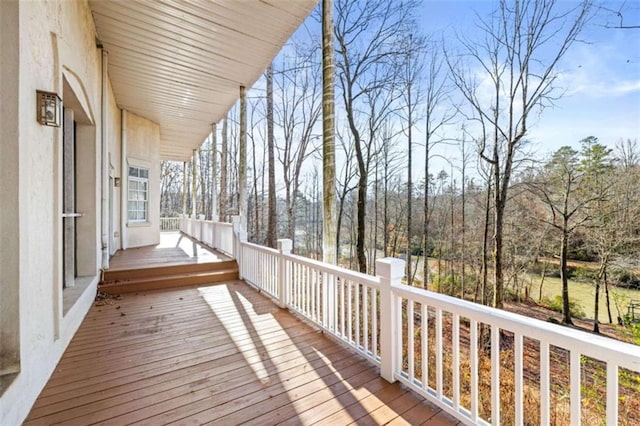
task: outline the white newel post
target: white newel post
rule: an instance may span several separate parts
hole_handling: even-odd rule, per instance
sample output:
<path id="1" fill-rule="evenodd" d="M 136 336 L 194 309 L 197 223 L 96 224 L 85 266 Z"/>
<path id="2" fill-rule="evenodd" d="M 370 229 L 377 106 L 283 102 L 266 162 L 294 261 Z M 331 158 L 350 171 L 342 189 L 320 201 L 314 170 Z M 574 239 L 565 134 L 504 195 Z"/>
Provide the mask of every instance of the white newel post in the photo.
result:
<path id="1" fill-rule="evenodd" d="M 376 259 L 376 270 L 380 280 L 380 348 L 381 368 L 380 373 L 381 377 L 390 382 L 395 382 L 395 372 L 402 348 L 398 344 L 398 336 L 400 334 L 398 319 L 398 299 L 394 294 L 393 287 L 399 285 L 404 274 L 405 268 L 405 261 L 393 258 Z"/>
<path id="2" fill-rule="evenodd" d="M 236 215 L 232 216 L 233 236 L 233 258 L 237 261 L 239 268 L 239 279 L 243 279 L 243 273 L 242 250 L 242 243 L 247 241 L 247 234 L 246 230 L 243 225 L 243 222 L 241 216 Z"/>
<path id="3" fill-rule="evenodd" d="M 277 239 L 277 248 L 280 255 L 278 257 L 278 303 L 281 308 L 286 308 L 288 304 L 289 300 L 290 287 L 289 276 L 286 269 L 286 259 L 284 255 L 291 254 L 293 241 L 289 239 Z"/>
<path id="4" fill-rule="evenodd" d="M 198 237 L 197 239 L 202 242 L 205 242 L 204 233 L 204 222 L 205 216 L 203 215 L 198 215 Z"/>

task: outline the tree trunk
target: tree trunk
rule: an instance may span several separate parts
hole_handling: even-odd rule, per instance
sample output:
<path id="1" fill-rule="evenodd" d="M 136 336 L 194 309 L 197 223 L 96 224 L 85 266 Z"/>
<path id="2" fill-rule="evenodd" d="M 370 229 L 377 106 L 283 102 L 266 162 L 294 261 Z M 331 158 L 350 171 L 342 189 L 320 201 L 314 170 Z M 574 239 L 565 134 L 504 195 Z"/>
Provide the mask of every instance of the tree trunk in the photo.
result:
<path id="1" fill-rule="evenodd" d="M 598 277 L 595 281 L 595 285 L 594 314 L 594 325 L 593 332 L 598 333 L 600 333 L 599 326 L 599 304 L 600 284 L 600 280 Z"/>
<path id="2" fill-rule="evenodd" d="M 503 237 L 504 201 L 499 197 L 500 191 L 498 186 L 496 186 L 494 195 L 495 199 L 494 203 L 495 207 L 495 212 L 494 216 L 495 220 L 494 227 L 494 234 L 493 238 L 494 244 L 493 252 L 494 264 L 494 283 L 493 300 L 492 307 L 502 309 L 503 305 L 504 282 L 503 273 Z"/>
<path id="3" fill-rule="evenodd" d="M 541 279 L 539 287 L 539 293 L 538 302 L 541 302 L 542 298 L 543 290 L 543 285 L 545 280 L 547 267 L 548 267 L 548 262 L 545 262 L 543 268 L 541 275 Z"/>
<path id="4" fill-rule="evenodd" d="M 266 242 L 268 247 L 276 248 L 276 219 L 276 195 L 275 170 L 274 126 L 273 97 L 273 63 L 271 63 L 267 69 L 266 74 L 267 104 L 267 135 L 268 157 L 268 218 Z"/>
<path id="5" fill-rule="evenodd" d="M 228 196 L 228 182 L 227 178 L 228 164 L 228 121 L 226 117 L 223 122 L 222 129 L 221 154 L 220 171 L 220 187 L 219 212 L 221 221 L 227 220 Z"/>
<path id="6" fill-rule="evenodd" d="M 365 252 L 365 214 L 367 185 L 367 178 L 365 170 L 361 170 L 358 182 L 357 211 L 357 223 L 356 254 L 358 262 L 358 267 L 360 272 L 365 273 L 367 272 L 367 268 Z"/>
<path id="7" fill-rule="evenodd" d="M 213 221 L 219 221 L 218 199 L 218 195 L 217 176 L 218 172 L 217 157 L 217 126 L 214 122 L 212 125 L 211 161 L 212 165 L 212 169 L 211 173 L 212 177 L 211 194 L 211 217 Z"/>
<path id="8" fill-rule="evenodd" d="M 562 284 L 562 295 L 563 307 L 562 311 L 563 319 L 563 323 L 569 325 L 573 324 L 571 317 L 569 299 L 567 267 L 568 236 L 565 225 L 562 235 L 560 259 L 560 272 Z"/>
<path id="9" fill-rule="evenodd" d="M 336 238 L 335 183 L 335 121 L 334 112 L 335 108 L 334 91 L 334 77 L 335 73 L 333 39 L 333 0 L 322 0 L 322 28 L 323 40 L 322 45 L 323 57 L 322 61 L 323 67 L 323 101 L 322 105 L 323 121 L 323 230 L 322 235 L 323 261 L 332 264 L 336 264 L 338 245 Z"/>
<path id="10" fill-rule="evenodd" d="M 606 304 L 608 316 L 609 323 L 613 325 L 612 317 L 610 300 L 609 293 L 609 289 L 606 271 L 605 270 L 604 277 L 605 292 L 606 298 Z"/>
<path id="11" fill-rule="evenodd" d="M 246 196 L 247 178 L 246 164 L 247 154 L 247 118 L 246 95 L 246 91 L 245 86 L 240 86 L 239 90 L 240 94 L 239 147 L 238 183 L 238 205 L 239 215 L 243 224 L 246 226 L 247 216 L 247 200 Z"/>
<path id="12" fill-rule="evenodd" d="M 407 183 L 407 237 L 406 260 L 406 270 L 407 282 L 409 285 L 413 285 L 412 278 L 411 242 L 412 230 L 412 199 L 413 195 L 412 176 L 412 128 L 413 124 L 412 119 L 411 82 L 409 82 L 407 90 L 408 90 L 408 145 L 407 150 L 408 148 Z"/>

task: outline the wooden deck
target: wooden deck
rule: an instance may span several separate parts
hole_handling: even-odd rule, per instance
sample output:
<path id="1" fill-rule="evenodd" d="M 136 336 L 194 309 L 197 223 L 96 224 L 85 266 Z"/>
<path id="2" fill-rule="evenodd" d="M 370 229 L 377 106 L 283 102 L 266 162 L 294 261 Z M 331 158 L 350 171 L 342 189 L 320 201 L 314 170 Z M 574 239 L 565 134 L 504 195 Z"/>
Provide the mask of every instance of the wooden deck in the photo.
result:
<path id="1" fill-rule="evenodd" d="M 176 231 L 177 232 L 162 232 L 160 235 L 160 245 L 135 248 L 117 251 L 111 258 L 110 263 L 109 270 L 113 271 L 146 268 L 153 267 L 218 262 L 224 260 L 230 260 L 231 258 L 221 253 L 212 250 Z"/>
<path id="2" fill-rule="evenodd" d="M 123 295 L 120 299 L 110 299 L 98 302 L 91 309 L 33 408 L 25 424 L 34 425 L 62 423 L 77 425 L 100 423 L 117 425 L 132 424 L 152 425 L 169 424 L 317 424 L 457 424 L 449 416 L 397 384 L 390 384 L 379 377 L 375 367 L 282 309 L 240 280 L 218 285 Z"/>

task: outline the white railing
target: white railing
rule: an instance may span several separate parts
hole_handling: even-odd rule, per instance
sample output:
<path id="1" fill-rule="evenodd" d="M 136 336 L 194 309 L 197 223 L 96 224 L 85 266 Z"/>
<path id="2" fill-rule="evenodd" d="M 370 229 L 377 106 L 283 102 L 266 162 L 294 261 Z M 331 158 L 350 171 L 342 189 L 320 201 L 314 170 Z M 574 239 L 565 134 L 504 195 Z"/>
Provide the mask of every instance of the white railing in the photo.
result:
<path id="1" fill-rule="evenodd" d="M 241 245 L 241 252 L 237 262 L 240 266 L 240 274 L 243 279 L 254 286 L 259 288 L 268 295 L 277 300 L 280 298 L 281 292 L 278 288 L 278 282 L 281 278 L 281 273 L 279 272 L 278 265 L 279 252 L 277 250 L 246 242 Z"/>
<path id="2" fill-rule="evenodd" d="M 230 256 L 234 255 L 234 238 L 233 225 L 230 223 L 217 222 L 204 220 L 202 217 L 197 219 L 186 216 L 182 216 L 178 218 L 179 224 L 179 230 L 208 246 Z"/>
<path id="3" fill-rule="evenodd" d="M 238 220 L 233 225 L 231 252 L 239 262 L 241 278 L 270 296 L 281 306 L 294 311 L 380 366 L 380 375 L 390 381 L 400 381 L 466 424 L 517 424 L 530 423 L 580 424 L 582 420 L 593 423 L 593 401 L 585 403 L 583 399 L 593 384 L 602 395 L 595 398 L 600 403 L 598 423 L 614 424 L 639 421 L 622 417 L 619 408 L 633 398 L 640 399 L 640 347 L 401 284 L 405 262 L 397 259 L 381 259 L 376 262 L 377 278 L 291 254 L 291 240 L 279 240 L 277 251 L 247 242 Z M 198 230 L 197 220 L 190 224 L 183 221 L 182 229 Z"/>
<path id="4" fill-rule="evenodd" d="M 180 229 L 181 219 L 180 217 L 161 217 L 160 220 L 160 231 L 176 231 Z"/>
<path id="5" fill-rule="evenodd" d="M 400 348 L 415 348 L 412 352 L 404 349 L 393 368 L 397 379 L 442 406 L 457 417 L 479 424 L 491 418 L 495 424 L 505 406 L 504 386 L 512 393 L 513 405 L 507 403 L 509 423 L 521 424 L 535 416 L 540 424 L 580 424 L 583 408 L 581 391 L 590 387 L 588 382 L 600 375 L 603 381 L 592 391 L 604 393 L 600 401 L 604 403 L 606 424 L 614 425 L 619 423 L 618 414 L 621 369 L 625 369 L 635 377 L 635 393 L 640 385 L 640 347 L 501 310 L 495 309 L 396 283 L 392 288 L 392 297 L 398 313 L 392 326 L 396 330 L 403 330 L 396 345 Z M 490 382 L 490 407 L 482 417 L 479 389 L 482 384 L 485 389 Z M 539 399 L 539 413 L 525 411 L 525 395 L 537 395 Z M 564 392 L 556 385 L 564 381 L 568 382 Z M 463 362 L 469 377 L 462 379 Z M 556 389 L 552 393 L 551 384 L 555 379 Z M 461 389 L 470 389 L 465 395 L 461 394 Z M 484 341 L 488 349 L 478 347 Z M 502 358 L 509 366 L 506 370 Z M 419 330 L 419 339 L 414 337 Z M 445 391 L 445 380 L 449 391 Z M 485 360 L 480 359 L 487 352 Z M 586 423 L 594 422 L 592 417 Z M 552 410 L 556 418 L 552 420 Z"/>

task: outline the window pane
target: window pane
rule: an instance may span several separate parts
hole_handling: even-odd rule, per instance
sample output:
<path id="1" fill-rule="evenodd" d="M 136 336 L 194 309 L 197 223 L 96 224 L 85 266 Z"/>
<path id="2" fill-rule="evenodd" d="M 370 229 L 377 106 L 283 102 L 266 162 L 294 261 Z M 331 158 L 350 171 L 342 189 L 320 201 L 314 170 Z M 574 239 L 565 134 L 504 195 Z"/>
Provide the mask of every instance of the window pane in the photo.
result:
<path id="1" fill-rule="evenodd" d="M 139 176 L 142 178 L 148 179 L 148 175 L 149 173 L 148 169 L 139 169 Z"/>
<path id="2" fill-rule="evenodd" d="M 138 176 L 138 169 L 135 167 L 129 167 L 129 176 L 136 177 Z"/>

